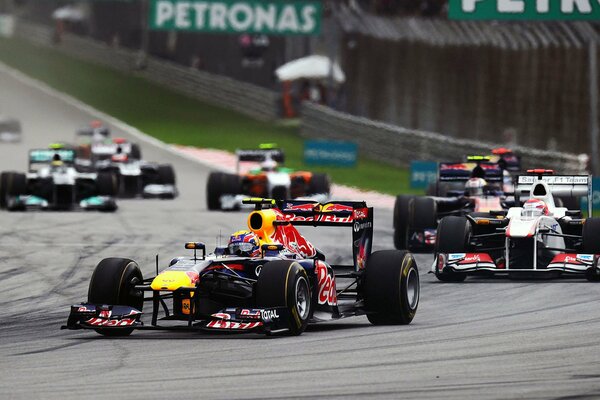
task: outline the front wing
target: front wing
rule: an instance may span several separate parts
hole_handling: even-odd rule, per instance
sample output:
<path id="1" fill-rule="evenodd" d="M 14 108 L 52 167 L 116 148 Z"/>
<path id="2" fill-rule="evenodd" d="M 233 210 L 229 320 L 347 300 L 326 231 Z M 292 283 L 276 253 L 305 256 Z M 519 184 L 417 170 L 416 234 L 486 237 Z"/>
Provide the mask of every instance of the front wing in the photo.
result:
<path id="1" fill-rule="evenodd" d="M 42 210 L 65 209 L 64 205 L 60 207 L 57 207 L 47 200 L 38 196 L 30 195 L 20 195 L 7 198 L 7 209 L 10 211 Z M 105 211 L 116 211 L 117 207 L 115 200 L 109 196 L 93 196 L 74 203 L 68 208 L 72 209 Z"/>

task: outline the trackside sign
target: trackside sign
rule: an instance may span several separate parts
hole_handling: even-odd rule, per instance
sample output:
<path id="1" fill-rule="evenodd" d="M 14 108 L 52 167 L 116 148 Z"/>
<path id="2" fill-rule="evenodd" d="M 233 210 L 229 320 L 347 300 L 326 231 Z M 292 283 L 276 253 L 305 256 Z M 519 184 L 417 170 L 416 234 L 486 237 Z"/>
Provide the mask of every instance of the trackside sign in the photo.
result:
<path id="1" fill-rule="evenodd" d="M 321 1 L 283 0 L 185 0 L 151 0 L 150 9 L 150 28 L 154 30 L 171 30 L 222 33 L 258 33 L 274 35 L 319 35 L 321 28 L 322 6 Z"/>
<path id="2" fill-rule="evenodd" d="M 449 15 L 450 19 L 473 20 L 600 20 L 600 0 L 594 0 L 450 0 L 449 7 Z"/>

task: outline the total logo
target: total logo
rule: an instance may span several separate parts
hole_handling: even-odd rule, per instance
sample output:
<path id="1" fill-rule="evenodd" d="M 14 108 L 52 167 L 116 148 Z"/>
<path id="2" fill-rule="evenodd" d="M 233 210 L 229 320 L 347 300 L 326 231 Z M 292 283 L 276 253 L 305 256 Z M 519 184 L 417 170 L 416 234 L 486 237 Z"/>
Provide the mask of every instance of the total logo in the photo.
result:
<path id="1" fill-rule="evenodd" d="M 269 321 L 275 319 L 279 319 L 279 316 L 277 310 L 261 310 L 261 318 L 265 321 Z"/>

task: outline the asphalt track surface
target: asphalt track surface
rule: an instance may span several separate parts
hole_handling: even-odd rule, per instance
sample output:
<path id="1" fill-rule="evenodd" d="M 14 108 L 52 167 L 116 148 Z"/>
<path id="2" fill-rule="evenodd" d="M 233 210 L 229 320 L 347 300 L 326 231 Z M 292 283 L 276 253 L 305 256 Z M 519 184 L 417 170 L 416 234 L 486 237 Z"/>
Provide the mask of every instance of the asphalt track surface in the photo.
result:
<path id="1" fill-rule="evenodd" d="M 70 304 L 86 300 L 89 279 L 96 263 L 106 256 L 129 257 L 139 262 L 145 277 L 154 274 L 154 254 L 159 253 L 163 265 L 173 256 L 186 254 L 182 244 L 189 240 L 203 240 L 212 248 L 220 234 L 226 235 L 245 226 L 246 213 L 218 213 L 206 211 L 204 191 L 208 168 L 142 142 L 143 157 L 175 165 L 181 196 L 173 201 L 120 200 L 118 213 L 72 212 L 0 213 L 0 398 L 14 399 L 149 398 L 305 398 L 326 397 L 482 399 L 530 398 L 579 399 L 600 398 L 600 285 L 579 281 L 547 281 L 469 280 L 462 284 L 443 284 L 427 273 L 432 256 L 417 255 L 422 285 L 421 302 L 413 325 L 396 327 L 374 327 L 363 316 L 312 326 L 300 337 L 267 338 L 259 335 L 219 335 L 199 333 L 139 331 L 124 339 L 105 338 L 89 331 L 61 331 L 58 327 L 66 322 Z M 75 129 L 95 117 L 14 79 L 0 68 L 0 112 L 22 119 L 25 139 L 18 145 L 0 144 L 0 170 L 25 170 L 27 149 L 46 146 L 51 141 L 72 139 Z M 332 260 L 343 259 L 350 249 L 350 234 L 327 228 L 306 233 Z M 377 210 L 375 225 L 376 248 L 392 248 L 391 210 Z"/>

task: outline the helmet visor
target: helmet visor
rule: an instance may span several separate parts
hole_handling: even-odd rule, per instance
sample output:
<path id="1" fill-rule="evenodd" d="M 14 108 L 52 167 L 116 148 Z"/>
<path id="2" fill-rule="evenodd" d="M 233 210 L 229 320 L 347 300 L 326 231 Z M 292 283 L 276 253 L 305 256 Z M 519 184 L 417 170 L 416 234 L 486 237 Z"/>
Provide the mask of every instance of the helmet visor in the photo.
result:
<path id="1" fill-rule="evenodd" d="M 228 246 L 229 253 L 233 255 L 242 255 L 249 254 L 253 252 L 255 246 L 253 243 L 247 242 L 233 242 L 235 243 L 230 243 Z"/>

